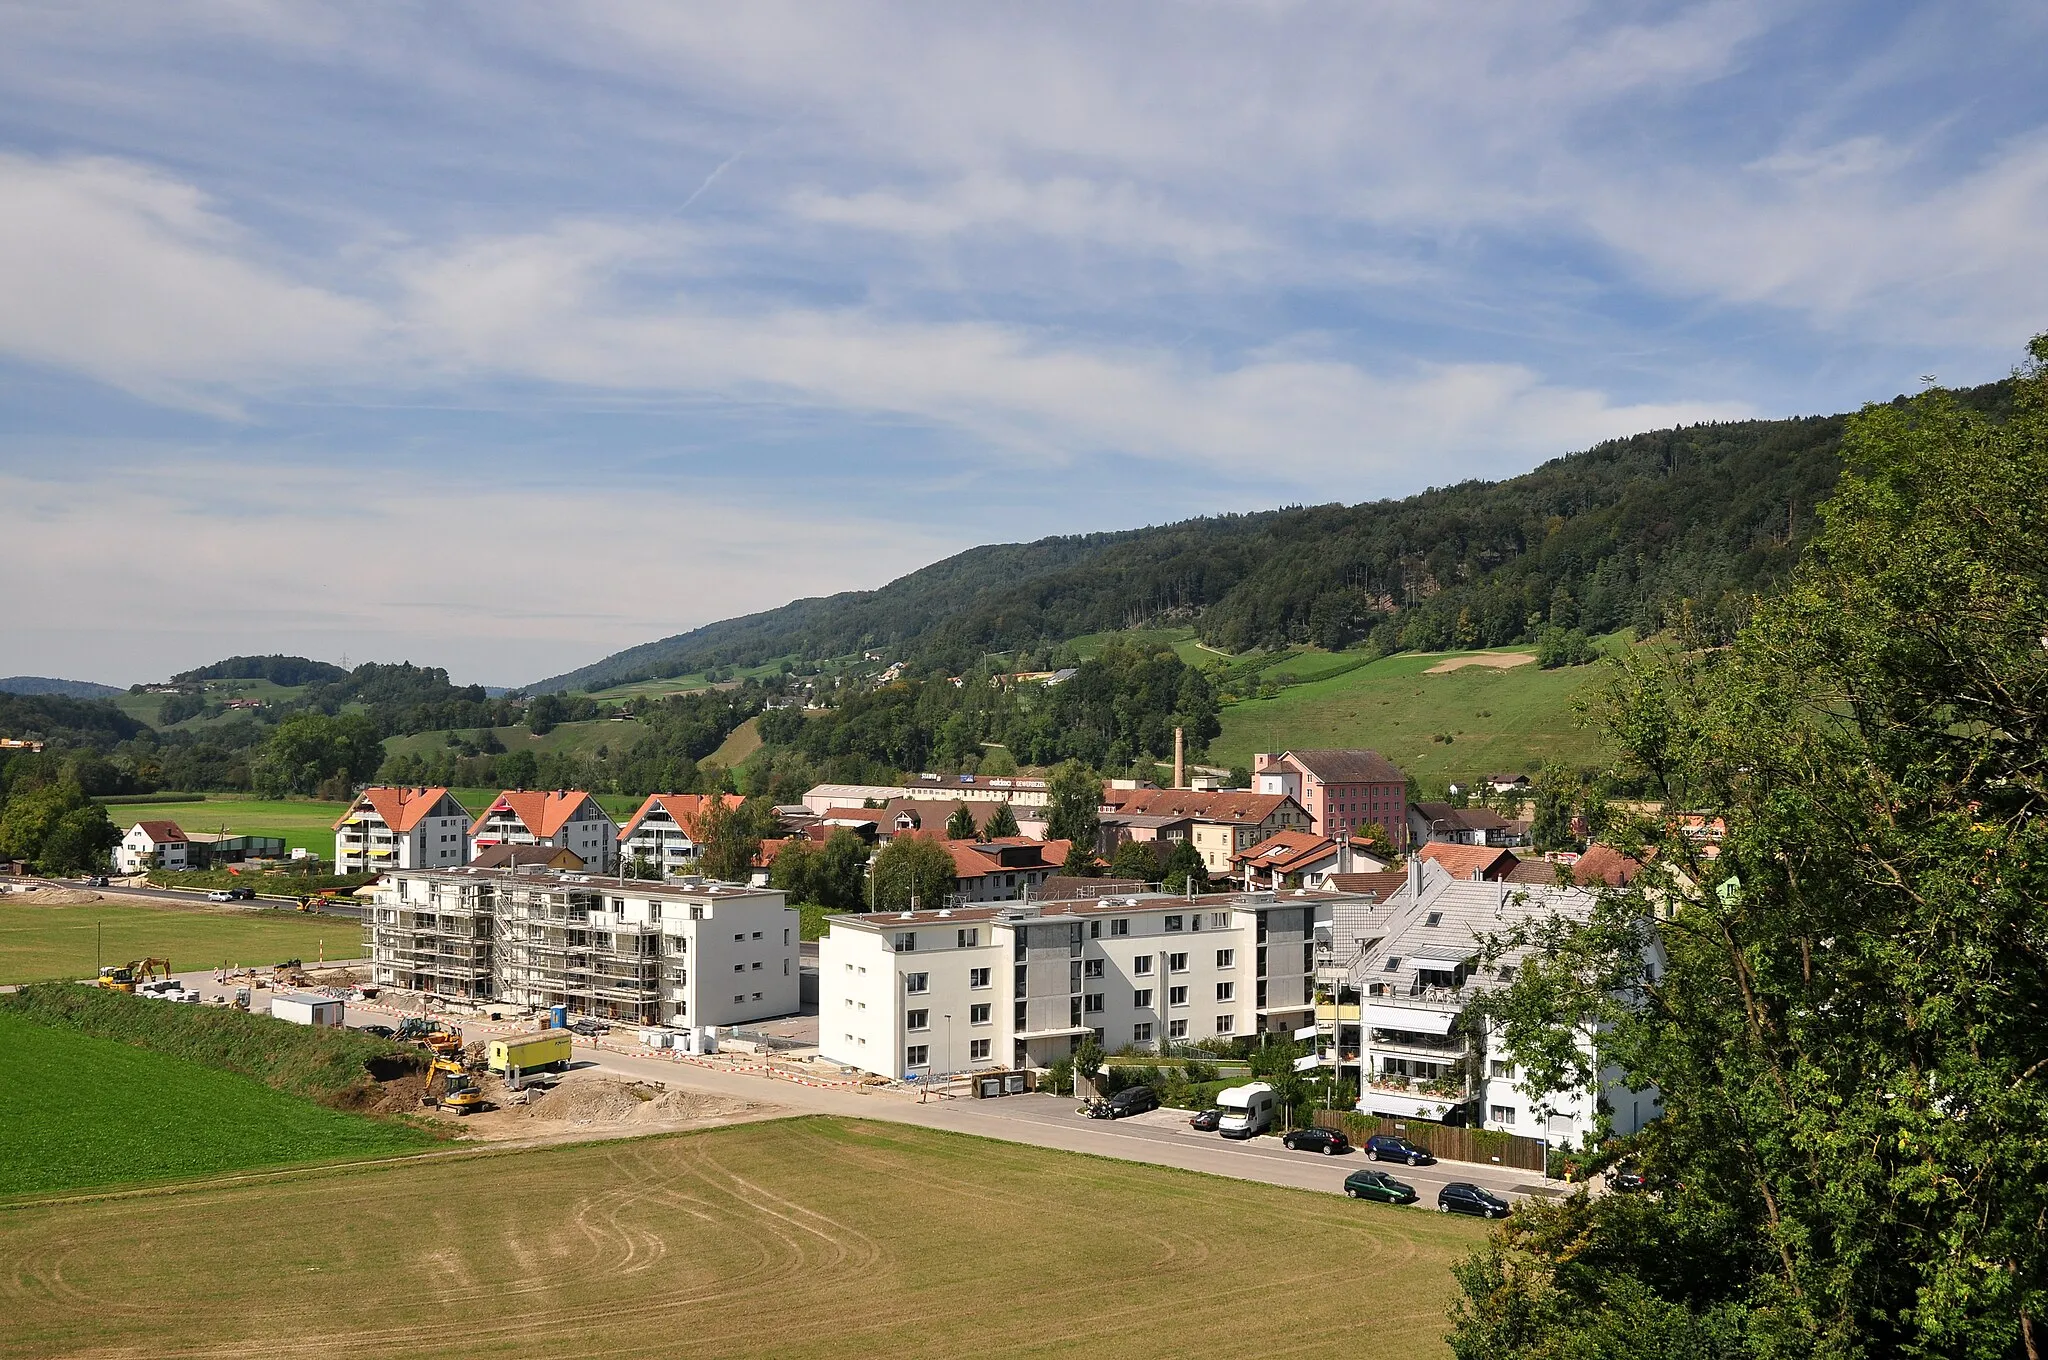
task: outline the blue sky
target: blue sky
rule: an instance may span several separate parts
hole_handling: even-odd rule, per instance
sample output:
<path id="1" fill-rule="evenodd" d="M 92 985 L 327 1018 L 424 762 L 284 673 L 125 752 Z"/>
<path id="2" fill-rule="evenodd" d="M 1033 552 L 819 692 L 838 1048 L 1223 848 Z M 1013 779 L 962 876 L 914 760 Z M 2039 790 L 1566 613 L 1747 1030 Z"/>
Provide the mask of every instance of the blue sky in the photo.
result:
<path id="1" fill-rule="evenodd" d="M 1999 377 L 2047 320 L 2048 9 L 2041 6 L 1421 4 L 961 5 L 298 4 L 12 4 L 0 11 L 0 553 L 9 598 L 0 669 L 129 683 L 244 650 L 443 663 L 460 680 L 518 684 L 711 619 L 886 580 L 965 546 L 1299 502 L 1358 501 L 1518 470 L 1609 436 L 1691 420 L 1840 410 L 1920 385 Z"/>

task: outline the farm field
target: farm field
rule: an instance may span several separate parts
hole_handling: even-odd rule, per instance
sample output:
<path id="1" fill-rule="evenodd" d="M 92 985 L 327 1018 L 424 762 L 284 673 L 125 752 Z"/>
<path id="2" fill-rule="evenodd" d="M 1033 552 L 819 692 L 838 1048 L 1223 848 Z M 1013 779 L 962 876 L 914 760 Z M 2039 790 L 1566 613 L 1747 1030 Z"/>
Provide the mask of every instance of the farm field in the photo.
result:
<path id="1" fill-rule="evenodd" d="M 1297 684 L 1268 699 L 1246 699 L 1221 710 L 1222 735 L 1210 743 L 1209 764 L 1249 766 L 1253 752 L 1316 747 L 1363 747 L 1379 751 L 1420 782 L 1426 792 L 1460 776 L 1469 778 L 1496 771 L 1533 773 L 1549 758 L 1589 764 L 1601 757 L 1598 735 L 1582 727 L 1573 705 L 1606 674 L 1597 664 L 1544 671 L 1531 662 L 1503 670 L 1480 663 L 1437 674 L 1426 673 L 1450 660 L 1528 650 L 1508 647 L 1493 653 L 1395 655 L 1323 680 Z M 1314 658 L 1275 666 L 1276 674 Z M 1449 744 L 1434 739 L 1449 734 Z"/>
<path id="2" fill-rule="evenodd" d="M 815 1117 L 674 1136 L 276 1173 L 242 1185 L 202 1185 L 118 1201 L 16 1206 L 0 1214 L 0 1256 L 8 1265 L 11 1355 L 70 1355 L 129 1346 L 145 1325 L 157 1351 L 186 1355 L 947 1356 L 1088 1351 L 1117 1356 L 1187 1356 L 1228 1335 L 1257 1355 L 1442 1356 L 1450 1265 L 1484 1238 L 1480 1225 L 1436 1215 L 907 1127 Z"/>
<path id="3" fill-rule="evenodd" d="M 1227 656 L 1200 646 L 1193 627 L 1176 628 L 1132 629 L 1083 635 L 1070 640 L 1069 645 L 1084 660 L 1094 658 L 1111 638 L 1144 646 L 1170 648 L 1187 664 L 1201 668 Z"/>
<path id="4" fill-rule="evenodd" d="M 641 796 L 597 793 L 592 795 L 597 804 L 621 824 L 645 801 Z M 489 807 L 502 790 L 495 788 L 456 788 L 449 791 L 461 803 L 473 819 Z"/>
<path id="5" fill-rule="evenodd" d="M 0 1010 L 0 1052 L 5 1052 L 5 1080 L 0 1082 L 0 1197 L 213 1174 L 246 1168 L 387 1155 L 434 1146 L 436 1139 L 404 1125 L 335 1111 L 238 1075 L 181 1058 L 34 1022 Z"/>
<path id="6" fill-rule="evenodd" d="M 507 752 L 526 750 L 538 755 L 560 753 L 593 759 L 601 746 L 621 754 L 649 732 L 636 718 L 615 719 L 598 719 L 560 724 L 544 735 L 536 736 L 523 724 L 491 729 Z M 449 730 L 437 730 L 386 738 L 383 744 L 387 756 L 405 754 L 436 755 L 448 750 Z M 473 740 L 477 729 L 456 729 L 454 736 Z"/>
<path id="7" fill-rule="evenodd" d="M 46 980 L 76 980 L 96 976 L 97 960 L 112 965 L 146 957 L 168 958 L 178 969 L 268 965 L 290 957 L 348 959 L 362 955 L 362 925 L 352 918 L 235 907 L 145 905 L 133 900 L 56 905 L 0 897 L 0 985 Z"/>
<path id="8" fill-rule="evenodd" d="M 187 802 L 109 803 L 107 812 L 117 827 L 124 831 L 140 820 L 168 820 L 177 822 L 187 832 L 218 832 L 224 825 L 231 834 L 283 836 L 289 848 L 305 848 L 327 859 L 334 852 L 333 824 L 347 808 L 345 803 L 296 799 L 265 799 L 243 796 L 194 794 Z"/>
<path id="9" fill-rule="evenodd" d="M 702 763 L 719 765 L 729 769 L 736 768 L 764 745 L 759 730 L 759 718 L 750 718 L 732 731 L 718 748 L 707 756 Z"/>

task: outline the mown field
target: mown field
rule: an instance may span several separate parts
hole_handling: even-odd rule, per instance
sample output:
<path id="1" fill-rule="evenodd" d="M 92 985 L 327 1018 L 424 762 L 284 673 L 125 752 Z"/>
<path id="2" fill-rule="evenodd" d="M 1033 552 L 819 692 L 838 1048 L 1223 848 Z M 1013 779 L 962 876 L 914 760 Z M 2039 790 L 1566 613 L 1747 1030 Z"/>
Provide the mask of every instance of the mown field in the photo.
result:
<path id="1" fill-rule="evenodd" d="M 190 1060 L 31 1021 L 0 1008 L 0 1197 L 208 1175 L 247 1168 L 388 1155 L 431 1147 L 437 1140 L 405 1125 L 332 1110 L 242 1076 Z M 172 1003 L 135 1000 L 134 1004 L 168 1008 Z"/>
<path id="2" fill-rule="evenodd" d="M 1573 705 L 1606 673 L 1598 664 L 1545 671 L 1531 663 L 1504 670 L 1474 665 L 1443 674 L 1426 674 L 1430 668 L 1464 654 L 1395 655 L 1328 678 L 1286 687 L 1274 698 L 1243 700 L 1221 711 L 1222 735 L 1210 744 L 1209 763 L 1249 766 L 1253 752 L 1319 747 L 1362 747 L 1379 751 L 1430 790 L 1454 778 L 1474 778 L 1492 772 L 1534 772 L 1553 757 L 1577 764 L 1597 762 L 1602 752 L 1598 735 L 1582 726 Z M 1292 669 L 1306 677 L 1315 656 L 1273 666 L 1274 674 Z"/>
<path id="3" fill-rule="evenodd" d="M 224 826 L 229 834 L 283 836 L 289 848 L 305 848 L 327 859 L 334 853 L 333 825 L 347 807 L 345 803 L 298 799 L 264 799 L 246 796 L 194 794 L 187 802 L 109 803 L 108 812 L 115 825 L 124 831 L 141 820 L 171 820 L 187 832 L 219 832 Z"/>
<path id="4" fill-rule="evenodd" d="M 0 985 L 43 980 L 78 980 L 96 976 L 98 963 L 117 964 L 144 957 L 168 958 L 178 970 L 267 965 L 289 958 L 353 959 L 362 955 L 362 925 L 344 917 L 241 907 L 157 906 L 102 901 L 75 905 L 45 905 L 0 895 Z"/>
<path id="5" fill-rule="evenodd" d="M 1115 1356 L 1184 1356 L 1219 1348 L 1263 1356 L 1417 1357 L 1443 1355 L 1449 1265 L 1483 1238 L 1479 1225 L 1433 1214 L 905 1127 L 817 1117 L 676 1136 L 263 1175 L 256 1183 L 196 1187 L 118 1201 L 17 1207 L 0 1212 L 10 1355 L 48 1357 L 127 1347 L 146 1329 L 153 1350 L 186 1355 L 514 1356 L 947 1356 L 1092 1352 Z"/>

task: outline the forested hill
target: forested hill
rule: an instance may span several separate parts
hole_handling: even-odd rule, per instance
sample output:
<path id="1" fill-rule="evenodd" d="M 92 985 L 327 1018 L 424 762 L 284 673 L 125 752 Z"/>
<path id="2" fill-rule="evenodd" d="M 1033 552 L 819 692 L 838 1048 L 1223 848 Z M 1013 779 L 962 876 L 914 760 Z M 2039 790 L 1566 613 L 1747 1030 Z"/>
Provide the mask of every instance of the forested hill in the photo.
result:
<path id="1" fill-rule="evenodd" d="M 1036 648 L 1087 633 L 1163 621 L 1193 623 L 1207 642 L 1231 651 L 1292 641 L 1344 647 L 1372 635 L 1389 648 L 1513 644 L 1547 625 L 1655 630 L 1688 603 L 1697 617 L 1732 621 L 1742 599 L 1780 579 L 1815 526 L 1814 511 L 1836 482 L 1845 415 L 1703 425 L 1642 433 L 1557 459 L 1505 482 L 1467 482 L 1398 500 L 1298 508 L 1198 519 L 1141 530 L 975 548 L 874 590 L 806 600 L 644 644 L 539 683 L 535 690 L 584 689 L 794 656 L 819 659 L 870 648 L 957 669 L 988 651 Z M 1955 394 L 1965 404 L 2001 416 L 2011 401 L 2009 383 L 1995 383 Z"/>
<path id="2" fill-rule="evenodd" d="M 52 695 L 71 698 L 110 697 L 124 692 L 117 687 L 94 682 L 35 676 L 13 676 L 0 678 L 0 692 L 23 695 Z"/>

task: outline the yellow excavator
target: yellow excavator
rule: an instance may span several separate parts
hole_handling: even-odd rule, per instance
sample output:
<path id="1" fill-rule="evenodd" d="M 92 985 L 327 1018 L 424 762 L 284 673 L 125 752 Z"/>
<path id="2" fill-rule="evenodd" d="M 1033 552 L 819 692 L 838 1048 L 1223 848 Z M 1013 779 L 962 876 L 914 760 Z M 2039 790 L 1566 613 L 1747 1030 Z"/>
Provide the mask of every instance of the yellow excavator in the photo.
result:
<path id="1" fill-rule="evenodd" d="M 437 1057 L 431 1062 L 428 1085 L 421 1102 L 464 1116 L 481 1109 L 488 1103 L 470 1074 L 461 1063 L 445 1057 Z"/>
<path id="2" fill-rule="evenodd" d="M 102 967 L 99 971 L 98 987 L 133 994 L 140 983 L 160 976 L 167 979 L 170 975 L 169 960 L 154 957 L 119 965 Z"/>

